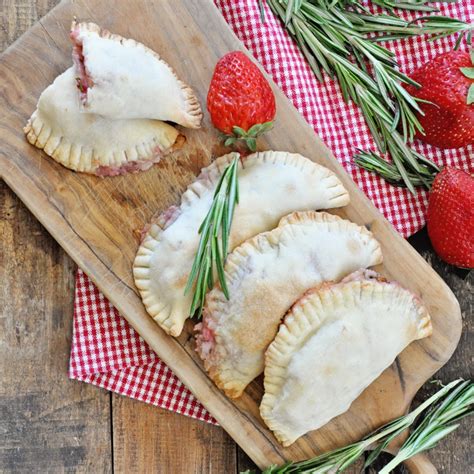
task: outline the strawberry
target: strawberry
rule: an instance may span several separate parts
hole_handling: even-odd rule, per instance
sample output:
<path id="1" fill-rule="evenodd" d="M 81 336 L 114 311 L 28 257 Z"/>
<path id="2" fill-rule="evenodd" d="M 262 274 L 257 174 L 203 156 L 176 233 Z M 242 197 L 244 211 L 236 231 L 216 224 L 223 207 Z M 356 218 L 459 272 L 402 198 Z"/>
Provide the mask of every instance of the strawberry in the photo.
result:
<path id="1" fill-rule="evenodd" d="M 434 103 L 432 104 L 421 103 L 420 106 L 425 115 L 418 114 L 418 118 L 425 131 L 425 135 L 418 133 L 416 137 L 425 142 L 444 149 L 449 148 L 460 148 L 474 143 L 474 69 L 471 58 L 468 52 L 454 50 L 436 57 L 415 71 L 410 77 L 421 85 L 420 89 L 410 84 L 405 86 L 406 90 L 413 96 Z"/>
<path id="2" fill-rule="evenodd" d="M 225 145 L 229 146 L 240 140 L 244 141 L 253 152 L 256 148 L 256 137 L 270 128 L 275 115 L 275 97 L 268 82 L 255 64 L 243 53 L 238 50 L 227 54 L 218 61 L 211 81 L 207 99 L 207 107 L 210 113 L 211 119 L 215 127 L 225 134 Z"/>
<path id="3" fill-rule="evenodd" d="M 474 268 L 474 178 L 464 171 L 446 166 L 435 178 L 430 192 L 429 199 L 427 221 L 427 227 L 429 236 L 436 253 L 446 262 L 460 267 L 469 268 Z"/>

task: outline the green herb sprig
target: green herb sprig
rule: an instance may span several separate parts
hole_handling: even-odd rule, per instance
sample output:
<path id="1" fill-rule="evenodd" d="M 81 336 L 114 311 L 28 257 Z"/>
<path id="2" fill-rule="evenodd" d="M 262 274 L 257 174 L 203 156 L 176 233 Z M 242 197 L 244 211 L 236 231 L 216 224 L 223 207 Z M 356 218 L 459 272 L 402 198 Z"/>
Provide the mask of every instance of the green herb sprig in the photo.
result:
<path id="1" fill-rule="evenodd" d="M 396 437 L 415 424 L 422 414 L 426 413 L 422 420 L 405 442 L 395 457 L 379 474 L 387 474 L 396 466 L 413 455 L 433 447 L 443 438 L 456 429 L 458 425 L 452 423 L 472 413 L 474 401 L 474 382 L 458 379 L 446 385 L 411 412 L 390 422 L 360 441 L 305 461 L 287 463 L 281 466 L 272 466 L 264 470 L 262 474 L 321 474 L 331 472 L 338 473 L 342 472 L 359 459 L 366 450 L 373 449 L 366 460 L 364 468 L 369 467 Z"/>
<path id="2" fill-rule="evenodd" d="M 222 290 L 227 299 L 229 298 L 228 288 L 225 280 L 224 265 L 228 253 L 229 237 L 235 206 L 239 201 L 238 170 L 239 156 L 236 156 L 223 172 L 218 182 L 211 206 L 199 229 L 200 241 L 185 290 L 185 296 L 194 286 L 194 292 L 189 314 L 201 318 L 206 292 L 214 287 L 214 267 Z"/>
<path id="3" fill-rule="evenodd" d="M 474 395 L 474 384 L 469 380 L 457 385 L 456 387 L 441 400 L 441 402 L 431 409 L 418 426 L 414 429 L 397 454 L 378 474 L 387 474 L 402 462 L 419 453 L 432 448 L 443 438 L 458 428 L 459 424 L 455 424 L 455 422 L 473 413 Z"/>
<path id="4" fill-rule="evenodd" d="M 431 34 L 431 40 L 458 32 L 457 46 L 465 35 L 470 39 L 472 32 L 472 26 L 461 21 L 443 16 L 424 16 L 411 23 L 393 14 L 393 8 L 400 8 L 433 11 L 423 0 L 414 0 L 400 3 L 389 0 L 379 0 L 374 3 L 389 9 L 391 14 L 374 15 L 356 0 L 266 0 L 267 5 L 281 20 L 302 51 L 318 80 L 324 82 L 322 70 L 339 83 L 345 102 L 352 101 L 359 106 L 381 155 L 390 155 L 395 172 L 390 174 L 392 183 L 406 186 L 413 194 L 417 185 L 429 188 L 434 173 L 439 170 L 436 165 L 412 149 L 408 144 L 417 133 L 424 133 L 417 115 L 422 113 L 419 104 L 422 100 L 413 97 L 403 88 L 402 83 L 418 86 L 413 80 L 399 71 L 399 66 L 392 52 L 380 45 L 380 41 L 402 38 L 415 35 Z M 355 155 L 355 160 L 358 165 L 371 171 L 382 169 L 387 161 L 374 152 L 362 152 Z"/>
<path id="5" fill-rule="evenodd" d="M 406 2 L 401 1 L 385 0 L 371 0 L 374 4 L 382 7 L 391 11 L 394 9 L 415 10 L 417 11 L 434 12 L 438 10 L 425 4 L 430 2 L 430 0 L 410 0 Z"/>

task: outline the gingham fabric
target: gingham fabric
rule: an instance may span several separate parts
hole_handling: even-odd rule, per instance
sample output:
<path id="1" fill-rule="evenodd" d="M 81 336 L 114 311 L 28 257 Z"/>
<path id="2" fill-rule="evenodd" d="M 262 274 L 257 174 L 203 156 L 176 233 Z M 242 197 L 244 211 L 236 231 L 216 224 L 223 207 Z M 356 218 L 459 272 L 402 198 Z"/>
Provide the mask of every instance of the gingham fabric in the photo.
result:
<path id="1" fill-rule="evenodd" d="M 145 342 L 129 325 L 82 271 L 78 270 L 76 278 L 73 331 L 69 369 L 70 378 L 93 384 L 106 389 L 129 397 L 208 422 L 216 422 L 165 364 L 161 361 Z"/>
<path id="2" fill-rule="evenodd" d="M 354 166 L 352 157 L 356 148 L 376 149 L 357 106 L 344 104 L 338 85 L 326 76 L 323 84 L 318 83 L 304 58 L 269 9 L 265 7 L 266 23 L 262 26 L 257 0 L 216 0 L 216 4 L 234 32 L 265 69 L 327 145 L 359 186 L 402 235 L 407 237 L 423 227 L 428 194 L 420 191 L 416 197 L 403 189 L 392 187 L 379 178 Z M 90 281 L 80 269 L 77 274 L 73 335 L 69 374 L 71 378 L 94 384 L 111 391 L 209 422 L 216 422 L 193 396 L 135 332 Z M 456 38 L 450 37 L 428 44 L 422 37 L 386 43 L 396 54 L 403 72 L 410 72 L 415 66 L 426 62 L 438 54 L 451 50 Z M 442 151 L 428 145 L 415 143 L 416 149 L 439 164 L 450 164 L 474 173 L 474 147 Z M 474 5 L 472 0 L 464 0 L 448 4 L 434 4 L 444 14 L 470 22 L 474 22 Z M 404 13 L 406 19 L 413 19 L 420 14 Z"/>

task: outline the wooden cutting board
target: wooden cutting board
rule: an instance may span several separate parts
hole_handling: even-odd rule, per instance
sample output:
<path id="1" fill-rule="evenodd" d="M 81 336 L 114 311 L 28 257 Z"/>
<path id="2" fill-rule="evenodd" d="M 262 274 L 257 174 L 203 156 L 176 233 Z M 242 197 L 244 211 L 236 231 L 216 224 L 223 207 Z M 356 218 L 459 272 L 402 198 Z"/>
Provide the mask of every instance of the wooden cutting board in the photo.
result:
<path id="1" fill-rule="evenodd" d="M 123 315 L 260 467 L 290 459 L 302 459 L 358 439 L 373 429 L 406 411 L 417 389 L 449 359 L 459 340 L 461 329 L 460 309 L 454 296 L 442 280 L 410 245 L 402 239 L 356 186 L 309 126 L 278 89 L 274 87 L 278 109 L 276 125 L 260 148 L 298 152 L 334 170 L 350 192 L 352 204 L 337 213 L 360 224 L 368 225 L 382 245 L 385 262 L 380 271 L 420 295 L 428 306 L 433 320 L 434 331 L 431 337 L 410 345 L 397 359 L 353 404 L 350 410 L 321 429 L 302 438 L 291 447 L 283 449 L 263 424 L 257 412 L 262 392 L 261 380 L 255 381 L 238 402 L 229 401 L 208 379 L 194 350 L 190 321 L 181 337 L 176 340 L 164 334 L 145 312 L 133 283 L 131 265 L 138 246 L 137 233 L 156 211 L 161 211 L 178 202 L 184 189 L 210 160 L 224 152 L 206 114 L 203 128 L 197 131 L 186 130 L 187 144 L 182 150 L 145 173 L 102 179 L 68 171 L 26 142 L 22 130 L 42 90 L 71 64 L 71 47 L 68 36 L 71 20 L 75 15 L 80 20 L 93 21 L 125 37 L 132 37 L 158 51 L 187 83 L 194 87 L 203 105 L 215 62 L 227 51 L 243 48 L 210 0 L 124 0 L 111 4 L 100 0 L 69 0 L 61 3 L 5 52 L 0 58 L 0 175 L 77 263 L 92 279 Z"/>

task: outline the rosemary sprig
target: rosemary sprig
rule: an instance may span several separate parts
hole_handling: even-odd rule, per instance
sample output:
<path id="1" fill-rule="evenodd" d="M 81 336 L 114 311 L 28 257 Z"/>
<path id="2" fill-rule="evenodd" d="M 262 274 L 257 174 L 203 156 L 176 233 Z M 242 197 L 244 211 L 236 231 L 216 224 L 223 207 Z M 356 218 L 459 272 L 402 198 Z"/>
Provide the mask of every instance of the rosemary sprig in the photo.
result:
<path id="1" fill-rule="evenodd" d="M 432 448 L 443 438 L 456 429 L 459 425 L 454 423 L 464 417 L 473 413 L 474 395 L 474 384 L 468 380 L 459 385 L 441 401 L 438 405 L 434 407 L 417 427 L 413 431 L 397 454 L 378 474 L 387 474 L 392 471 L 395 467 L 407 459 L 419 453 Z"/>
<path id="2" fill-rule="evenodd" d="M 437 8 L 426 5 L 427 3 L 431 3 L 433 0 L 408 0 L 404 1 L 398 0 L 372 0 L 372 3 L 379 6 L 392 12 L 396 9 L 407 10 L 430 12 L 435 12 L 439 11 Z M 356 6 L 362 9 L 366 10 L 364 6 L 357 0 L 339 0 L 339 2 L 344 4 L 348 6 Z M 458 0 L 444 0 L 446 3 L 451 2 L 455 2 Z"/>
<path id="3" fill-rule="evenodd" d="M 305 461 L 287 463 L 279 467 L 273 466 L 266 469 L 262 474 L 321 474 L 329 472 L 341 473 L 359 459 L 366 450 L 372 449 L 367 459 L 364 467 L 371 465 L 383 450 L 398 436 L 415 423 L 415 421 L 428 409 L 428 413 L 402 446 L 397 456 L 379 474 L 386 474 L 401 462 L 415 454 L 436 445 L 439 440 L 455 429 L 459 425 L 449 425 L 453 422 L 472 413 L 474 400 L 474 385 L 472 381 L 464 381 L 458 379 L 443 387 L 414 410 L 408 414 L 395 419 L 360 441 Z"/>
<path id="4" fill-rule="evenodd" d="M 386 161 L 381 159 L 376 153 L 358 150 L 355 160 L 356 164 L 370 171 L 377 173 L 390 183 L 396 186 L 398 186 L 404 179 L 395 165 Z M 421 186 L 430 187 L 433 180 L 434 179 L 433 174 L 429 169 L 440 171 L 439 169 L 434 163 L 427 161 L 425 166 L 422 167 L 422 172 L 418 175 L 407 171 L 407 179 L 415 186 Z M 411 151 L 417 156 L 420 161 L 425 160 L 424 156 L 414 151 Z"/>
<path id="5" fill-rule="evenodd" d="M 223 172 L 218 182 L 211 206 L 199 229 L 200 239 L 199 245 L 187 283 L 185 290 L 185 295 L 194 287 L 194 293 L 190 310 L 191 318 L 197 310 L 197 318 L 201 317 L 206 292 L 214 286 L 214 267 L 217 272 L 218 279 L 223 292 L 228 300 L 229 295 L 224 272 L 224 266 L 228 251 L 229 238 L 235 205 L 239 203 L 238 172 L 239 157 L 237 155 Z"/>
<path id="6" fill-rule="evenodd" d="M 407 143 L 413 140 L 416 133 L 424 133 L 417 115 L 422 113 L 419 105 L 422 101 L 413 97 L 402 87 L 401 83 L 419 85 L 401 72 L 393 53 L 379 44 L 381 40 L 393 39 L 422 34 L 431 34 L 433 39 L 459 32 L 458 44 L 464 35 L 471 36 L 472 26 L 458 20 L 441 16 L 420 17 L 415 22 L 408 22 L 397 16 L 391 11 L 390 15 L 374 15 L 356 0 L 266 0 L 267 5 L 284 23 L 289 33 L 297 43 L 319 81 L 323 81 L 322 70 L 338 81 L 345 101 L 352 100 L 361 110 L 381 155 L 389 154 L 393 160 L 391 164 L 373 152 L 360 152 L 355 157 L 358 165 L 371 171 L 394 169 L 390 174 L 390 182 L 408 187 L 411 192 L 415 194 L 415 186 L 429 187 L 433 174 L 437 169 L 436 165 L 412 149 Z M 400 3 L 389 0 L 377 0 L 377 4 L 391 10 L 398 5 L 402 8 L 428 11 L 424 0 L 410 0 Z"/>
<path id="7" fill-rule="evenodd" d="M 426 5 L 431 0 L 409 0 L 405 2 L 401 1 L 385 0 L 371 0 L 374 4 L 382 7 L 388 10 L 393 11 L 393 9 L 400 9 L 421 11 L 432 12 L 438 11 L 437 9 Z"/>
<path id="8" fill-rule="evenodd" d="M 401 39 L 412 36 L 423 35 L 427 34 L 431 35 L 428 41 L 432 41 L 448 35 L 459 33 L 458 40 L 459 43 L 466 34 L 466 42 L 470 45 L 473 26 L 459 20 L 452 18 L 440 16 L 422 16 L 411 22 L 409 22 L 393 14 L 389 15 L 383 14 L 374 15 L 365 13 L 364 11 L 359 11 L 352 14 L 360 21 L 354 21 L 354 27 L 357 32 L 365 34 L 373 33 L 377 33 L 377 36 L 372 36 L 368 39 L 373 42 L 378 42 Z M 350 10 L 345 14 L 351 18 Z"/>

